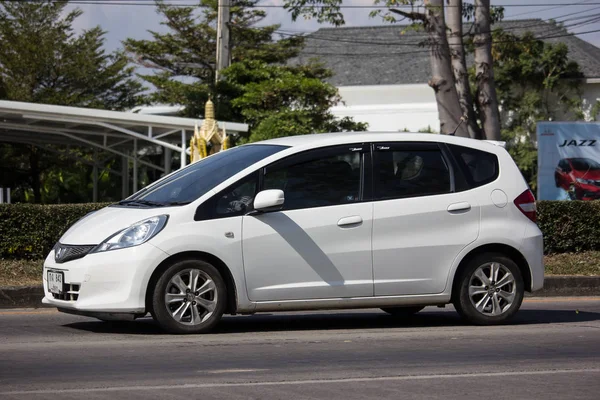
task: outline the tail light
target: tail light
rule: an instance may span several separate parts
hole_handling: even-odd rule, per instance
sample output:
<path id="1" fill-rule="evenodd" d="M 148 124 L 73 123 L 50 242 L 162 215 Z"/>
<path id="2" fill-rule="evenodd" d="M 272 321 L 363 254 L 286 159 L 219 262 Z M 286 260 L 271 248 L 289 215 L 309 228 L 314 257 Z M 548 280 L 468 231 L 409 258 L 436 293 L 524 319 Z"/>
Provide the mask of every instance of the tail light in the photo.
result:
<path id="1" fill-rule="evenodd" d="M 521 212 L 528 218 L 535 223 L 537 219 L 536 206 L 535 199 L 533 193 L 528 189 L 518 196 L 514 201 L 514 203 Z"/>

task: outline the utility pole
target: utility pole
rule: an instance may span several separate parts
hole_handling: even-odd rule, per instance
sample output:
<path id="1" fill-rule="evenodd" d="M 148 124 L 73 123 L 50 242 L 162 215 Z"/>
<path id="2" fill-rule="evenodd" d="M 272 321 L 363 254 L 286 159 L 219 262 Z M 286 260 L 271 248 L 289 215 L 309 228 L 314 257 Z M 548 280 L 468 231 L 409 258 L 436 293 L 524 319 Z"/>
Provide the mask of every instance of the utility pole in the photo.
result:
<path id="1" fill-rule="evenodd" d="M 220 72 L 226 68 L 230 65 L 230 33 L 229 29 L 230 15 L 230 8 L 231 0 L 219 0 L 218 5 L 217 39 L 217 55 L 216 78 L 217 82 L 220 78 Z"/>

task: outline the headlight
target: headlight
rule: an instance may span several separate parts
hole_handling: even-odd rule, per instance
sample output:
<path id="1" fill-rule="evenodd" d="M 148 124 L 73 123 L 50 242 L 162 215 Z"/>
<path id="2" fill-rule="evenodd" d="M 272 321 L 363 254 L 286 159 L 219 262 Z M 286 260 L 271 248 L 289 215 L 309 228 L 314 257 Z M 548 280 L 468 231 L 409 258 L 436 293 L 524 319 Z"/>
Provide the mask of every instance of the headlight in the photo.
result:
<path id="1" fill-rule="evenodd" d="M 91 253 L 95 253 L 131 247 L 140 245 L 148 241 L 162 230 L 166 224 L 168 217 L 167 215 L 161 215 L 144 220 L 132 225 L 129 227 L 116 233 L 104 241 L 91 251 Z"/>
<path id="2" fill-rule="evenodd" d="M 576 178 L 576 181 L 580 183 L 587 184 L 593 184 L 596 182 L 593 180 L 578 178 Z"/>

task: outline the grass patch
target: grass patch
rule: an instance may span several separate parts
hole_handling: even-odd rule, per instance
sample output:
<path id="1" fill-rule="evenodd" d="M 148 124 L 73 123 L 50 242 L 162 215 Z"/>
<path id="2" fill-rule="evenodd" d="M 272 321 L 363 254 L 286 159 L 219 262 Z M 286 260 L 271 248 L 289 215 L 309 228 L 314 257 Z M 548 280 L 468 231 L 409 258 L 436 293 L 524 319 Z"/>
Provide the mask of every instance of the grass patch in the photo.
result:
<path id="1" fill-rule="evenodd" d="M 600 275 L 600 251 L 585 251 L 587 252 L 557 254 L 545 256 L 545 264 L 546 274 L 551 275 L 586 275 L 584 276 Z"/>
<path id="2" fill-rule="evenodd" d="M 43 260 L 14 260 L 0 259 L 0 286 L 16 286 L 39 285 L 42 283 L 42 278 Z"/>
<path id="3" fill-rule="evenodd" d="M 569 275 L 600 276 L 600 251 L 586 251 L 588 252 L 556 254 L 545 256 L 546 275 Z M 43 260 L 12 260 L 0 259 L 0 286 L 20 286 L 41 284 L 42 280 L 42 276 Z"/>

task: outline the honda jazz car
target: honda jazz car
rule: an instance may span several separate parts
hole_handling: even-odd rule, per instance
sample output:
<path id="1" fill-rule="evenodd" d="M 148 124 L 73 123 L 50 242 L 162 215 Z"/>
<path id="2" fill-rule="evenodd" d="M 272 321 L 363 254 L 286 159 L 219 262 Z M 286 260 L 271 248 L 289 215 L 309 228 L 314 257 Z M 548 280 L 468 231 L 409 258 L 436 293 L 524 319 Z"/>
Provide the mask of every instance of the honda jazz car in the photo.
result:
<path id="1" fill-rule="evenodd" d="M 555 172 L 555 180 L 556 186 L 567 191 L 571 200 L 589 200 L 600 199 L 600 163 L 588 158 L 566 158 L 559 161 L 558 165 Z"/>
<path id="2" fill-rule="evenodd" d="M 427 306 L 453 304 L 462 317 L 474 324 L 498 324 L 510 319 L 519 309 L 525 292 L 542 289 L 544 277 L 542 235 L 537 226 L 535 200 L 515 163 L 503 147 L 486 142 L 443 135 L 366 132 L 296 136 L 243 145 L 216 154 L 178 170 L 120 202 L 83 217 L 64 234 L 45 260 L 43 275 L 45 295 L 43 302 L 66 312 L 103 319 L 132 319 L 150 314 L 162 328 L 172 333 L 200 333 L 212 330 L 224 314 L 246 314 L 278 311 L 356 308 L 379 308 L 397 317 L 413 314 Z"/>

